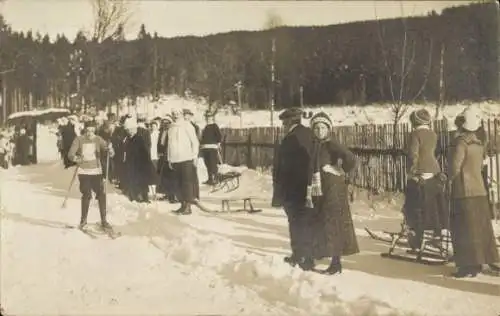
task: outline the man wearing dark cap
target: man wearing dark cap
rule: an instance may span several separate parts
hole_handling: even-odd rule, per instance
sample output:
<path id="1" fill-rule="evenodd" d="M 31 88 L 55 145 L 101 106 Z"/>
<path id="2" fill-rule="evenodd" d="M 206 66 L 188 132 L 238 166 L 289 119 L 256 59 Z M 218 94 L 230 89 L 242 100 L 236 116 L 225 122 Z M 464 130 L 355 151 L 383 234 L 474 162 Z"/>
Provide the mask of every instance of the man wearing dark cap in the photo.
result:
<path id="1" fill-rule="evenodd" d="M 220 154 L 219 152 L 220 148 L 220 144 L 222 140 L 222 135 L 219 126 L 215 122 L 214 118 L 215 114 L 211 112 L 207 111 L 205 114 L 206 121 L 206 125 L 202 132 L 200 144 L 201 144 L 201 152 L 205 165 L 207 169 L 208 176 L 208 180 L 203 184 L 215 185 L 217 181 L 218 165 L 222 161 L 219 161 Z"/>
<path id="2" fill-rule="evenodd" d="M 301 124 L 301 120 L 303 116 L 303 111 L 299 108 L 286 109 L 279 117 L 282 122 L 285 135 L 278 149 L 277 155 L 273 172 L 273 206 L 283 206 L 288 219 L 289 224 L 290 240 L 292 252 L 291 256 L 285 258 L 285 261 L 293 266 L 297 264 L 304 270 L 309 270 L 313 268 L 315 262 L 311 262 L 312 240 L 312 236 L 309 230 L 310 226 L 309 219 L 311 211 L 306 206 L 306 195 L 310 172 L 310 162 L 313 152 L 313 145 L 314 135 L 311 129 Z"/>

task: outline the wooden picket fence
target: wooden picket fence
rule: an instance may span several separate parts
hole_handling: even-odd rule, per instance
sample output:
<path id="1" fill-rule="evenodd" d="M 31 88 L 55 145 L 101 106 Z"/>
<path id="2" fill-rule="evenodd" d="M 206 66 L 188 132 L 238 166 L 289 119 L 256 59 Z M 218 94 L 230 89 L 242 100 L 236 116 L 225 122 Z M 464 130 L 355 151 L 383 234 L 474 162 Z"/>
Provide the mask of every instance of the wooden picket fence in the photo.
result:
<path id="1" fill-rule="evenodd" d="M 405 150 L 411 129 L 408 123 L 395 124 L 342 126 L 334 127 L 332 131 L 332 136 L 356 154 L 359 160 L 356 169 L 349 174 L 350 182 L 356 186 L 375 191 L 404 191 L 406 183 L 406 159 Z M 280 128 L 273 129 L 268 127 L 237 129 L 223 129 L 222 155 L 224 162 L 233 165 L 245 165 L 252 169 L 272 169 L 274 158 L 274 153 L 284 135 Z M 489 174 L 490 182 L 495 188 L 496 202 L 500 193 L 500 189 L 496 182 L 500 178 L 499 171 L 499 162 L 496 158 L 500 148 L 500 121 L 491 119 L 483 122 L 484 128 L 488 136 Z M 448 150 L 452 134 L 449 130 L 446 120 L 434 121 L 433 128 L 438 135 L 438 147 L 439 161 L 443 171 L 447 171 Z"/>

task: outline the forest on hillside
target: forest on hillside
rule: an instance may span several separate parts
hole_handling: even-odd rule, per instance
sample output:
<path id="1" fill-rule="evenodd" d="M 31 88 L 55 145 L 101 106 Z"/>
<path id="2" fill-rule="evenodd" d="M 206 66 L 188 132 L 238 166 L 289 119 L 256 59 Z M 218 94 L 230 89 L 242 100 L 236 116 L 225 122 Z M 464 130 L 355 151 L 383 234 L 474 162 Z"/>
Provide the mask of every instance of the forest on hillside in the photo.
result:
<path id="1" fill-rule="evenodd" d="M 174 93 L 180 95 L 190 94 L 204 97 L 212 104 L 224 104 L 237 99 L 237 90 L 246 107 L 252 109 L 267 108 L 273 95 L 278 109 L 301 104 L 314 105 L 435 102 L 450 103 L 466 100 L 498 99 L 499 93 L 498 6 L 494 3 L 482 3 L 445 9 L 440 15 L 433 12 L 421 17 L 369 21 L 318 27 L 280 27 L 262 31 L 234 32 L 201 37 L 162 38 L 150 33 L 143 24 L 136 39 L 127 41 L 123 35 L 123 29 L 117 28 L 113 36 L 101 40 L 88 38 L 81 32 L 73 42 L 60 35 L 52 43 L 46 34 L 14 32 L 0 15 L 0 78 L 7 114 L 16 111 L 52 106 L 79 107 L 82 102 L 103 109 L 125 97 L 155 96 Z M 275 68 L 275 81 L 270 77 L 273 63 Z"/>

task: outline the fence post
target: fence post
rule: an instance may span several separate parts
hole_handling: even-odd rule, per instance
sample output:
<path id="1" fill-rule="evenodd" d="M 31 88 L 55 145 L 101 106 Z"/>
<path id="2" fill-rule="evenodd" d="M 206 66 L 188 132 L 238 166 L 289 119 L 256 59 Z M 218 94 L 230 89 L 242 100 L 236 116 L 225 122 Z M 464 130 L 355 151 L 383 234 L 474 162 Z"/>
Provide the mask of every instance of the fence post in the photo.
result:
<path id="1" fill-rule="evenodd" d="M 251 130 L 250 130 L 248 135 L 247 144 L 247 167 L 250 169 L 252 169 L 252 135 Z"/>
<path id="2" fill-rule="evenodd" d="M 224 135 L 222 141 L 222 156 L 223 162 L 221 163 L 226 163 L 226 156 L 227 140 L 227 134 L 224 133 Z"/>

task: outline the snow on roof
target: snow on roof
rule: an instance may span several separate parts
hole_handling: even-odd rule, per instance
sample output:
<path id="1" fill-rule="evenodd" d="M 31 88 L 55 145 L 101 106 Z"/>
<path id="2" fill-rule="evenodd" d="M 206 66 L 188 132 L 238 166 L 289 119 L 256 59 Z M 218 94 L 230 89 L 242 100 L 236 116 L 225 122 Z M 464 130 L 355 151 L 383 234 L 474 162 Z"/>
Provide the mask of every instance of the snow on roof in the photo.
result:
<path id="1" fill-rule="evenodd" d="M 51 113 L 68 113 L 69 115 L 70 111 L 68 109 L 62 108 L 50 108 L 46 109 L 40 110 L 35 110 L 25 111 L 13 113 L 9 115 L 8 120 L 10 120 L 16 118 L 29 116 L 33 116 L 33 117 Z"/>

